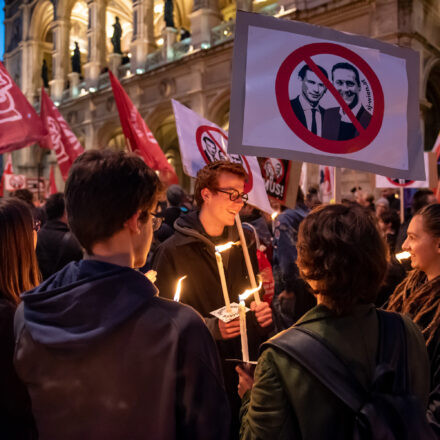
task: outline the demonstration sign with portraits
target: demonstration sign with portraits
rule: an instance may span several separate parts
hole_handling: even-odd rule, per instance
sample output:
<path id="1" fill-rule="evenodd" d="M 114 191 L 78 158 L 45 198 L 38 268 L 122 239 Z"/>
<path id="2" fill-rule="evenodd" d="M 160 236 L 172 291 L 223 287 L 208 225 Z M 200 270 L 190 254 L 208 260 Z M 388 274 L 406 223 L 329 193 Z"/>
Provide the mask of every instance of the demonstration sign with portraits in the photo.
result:
<path id="1" fill-rule="evenodd" d="M 273 158 L 258 158 L 262 175 L 265 183 L 265 186 L 268 197 L 273 200 L 284 204 L 286 201 L 289 179 L 290 175 L 291 161 Z"/>
<path id="2" fill-rule="evenodd" d="M 362 170 L 403 179 L 424 180 L 423 155 L 419 125 L 419 101 L 418 94 L 419 72 L 419 55 L 414 51 L 374 40 L 304 23 L 279 19 L 238 11 L 234 49 L 230 126 L 230 152 L 287 159 Z"/>
<path id="3" fill-rule="evenodd" d="M 244 168 L 248 176 L 244 189 L 249 198 L 248 203 L 268 213 L 272 212 L 258 162 L 255 157 L 248 157 L 237 154 L 230 154 L 228 150 L 228 134 L 217 125 L 205 119 L 187 107 L 172 99 L 173 110 L 175 117 L 183 168 L 186 174 L 192 177 L 196 177 L 199 170 L 209 163 L 219 160 L 229 159 L 230 161 L 240 163 Z"/>
<path id="4" fill-rule="evenodd" d="M 436 153 L 432 152 L 424 152 L 424 162 L 426 178 L 425 180 L 419 180 L 403 179 L 393 178 L 377 175 L 376 176 L 376 187 L 379 188 L 436 188 L 438 183 L 437 162 Z"/>

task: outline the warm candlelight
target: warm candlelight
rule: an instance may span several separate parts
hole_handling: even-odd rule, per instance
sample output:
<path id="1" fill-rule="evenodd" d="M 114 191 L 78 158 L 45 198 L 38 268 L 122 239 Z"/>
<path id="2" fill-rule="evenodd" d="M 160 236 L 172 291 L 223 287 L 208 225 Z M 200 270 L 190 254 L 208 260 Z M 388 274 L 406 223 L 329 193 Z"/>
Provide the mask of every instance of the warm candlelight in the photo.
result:
<path id="1" fill-rule="evenodd" d="M 271 215 L 271 216 L 273 222 L 279 214 L 279 213 L 278 211 L 274 211 Z"/>
<path id="2" fill-rule="evenodd" d="M 225 244 L 221 245 L 215 247 L 215 251 L 220 253 L 225 251 L 229 249 L 233 246 L 239 244 L 239 242 L 232 242 L 232 241 Z"/>
<path id="3" fill-rule="evenodd" d="M 157 272 L 153 270 L 148 270 L 144 275 L 148 278 L 150 282 L 155 283 L 157 276 Z"/>
<path id="4" fill-rule="evenodd" d="M 174 301 L 179 302 L 180 298 L 181 291 L 182 285 L 183 280 L 188 277 L 186 275 L 182 277 L 177 281 L 176 289 L 174 297 Z"/>
<path id="5" fill-rule="evenodd" d="M 247 339 L 246 315 L 246 309 L 244 301 L 240 301 L 239 308 L 240 335 L 241 336 L 242 358 L 243 362 L 249 362 L 248 337 Z"/>
<path id="6" fill-rule="evenodd" d="M 216 251 L 215 254 L 216 259 L 218 268 L 218 270 L 221 282 L 222 290 L 226 307 L 227 314 L 232 312 L 231 308 L 230 303 L 227 287 L 225 275 L 222 258 L 220 253 Z"/>
<path id="7" fill-rule="evenodd" d="M 243 293 L 239 295 L 239 300 L 240 302 L 244 301 L 252 294 L 254 294 L 260 290 L 262 286 L 262 281 L 260 280 L 259 284 L 256 288 L 252 289 L 248 289 L 243 292 Z"/>
<path id="8" fill-rule="evenodd" d="M 411 254 L 409 252 L 405 251 L 403 252 L 402 252 L 395 254 L 396 259 L 400 262 L 409 258 L 410 258 Z"/>

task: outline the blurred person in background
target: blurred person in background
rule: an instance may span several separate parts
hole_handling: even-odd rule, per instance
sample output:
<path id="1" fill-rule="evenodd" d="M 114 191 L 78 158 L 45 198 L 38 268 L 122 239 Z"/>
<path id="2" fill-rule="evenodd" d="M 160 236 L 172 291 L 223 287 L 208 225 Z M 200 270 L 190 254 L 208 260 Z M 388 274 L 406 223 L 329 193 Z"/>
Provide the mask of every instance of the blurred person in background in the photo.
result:
<path id="1" fill-rule="evenodd" d="M 1 198 L 0 204 L 0 346 L 0 438 L 9 440 L 36 439 L 37 435 L 31 411 L 31 404 L 26 388 L 20 381 L 13 367 L 13 359 L 15 342 L 14 335 L 14 314 L 17 306 L 20 302 L 20 294 L 38 285 L 40 278 L 35 252 L 36 234 L 38 223 L 34 223 L 31 211 L 27 204 L 17 198 Z"/>

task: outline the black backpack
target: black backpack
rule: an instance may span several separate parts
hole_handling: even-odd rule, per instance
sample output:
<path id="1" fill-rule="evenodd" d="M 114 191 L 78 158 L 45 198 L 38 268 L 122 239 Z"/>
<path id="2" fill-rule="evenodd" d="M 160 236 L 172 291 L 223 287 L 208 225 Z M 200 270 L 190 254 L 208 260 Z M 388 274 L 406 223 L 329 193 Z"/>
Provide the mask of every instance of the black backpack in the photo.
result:
<path id="1" fill-rule="evenodd" d="M 432 440 L 436 438 L 428 424 L 425 413 L 416 397 L 410 394 L 407 363 L 407 350 L 405 329 L 402 318 L 398 314 L 377 310 L 379 321 L 379 342 L 377 362 L 371 387 L 368 391 L 362 386 L 350 370 L 321 337 L 306 329 L 299 327 L 293 327 L 282 336 L 263 344 L 262 349 L 271 346 L 281 350 L 292 357 L 312 374 L 353 411 L 354 423 L 353 440 Z"/>

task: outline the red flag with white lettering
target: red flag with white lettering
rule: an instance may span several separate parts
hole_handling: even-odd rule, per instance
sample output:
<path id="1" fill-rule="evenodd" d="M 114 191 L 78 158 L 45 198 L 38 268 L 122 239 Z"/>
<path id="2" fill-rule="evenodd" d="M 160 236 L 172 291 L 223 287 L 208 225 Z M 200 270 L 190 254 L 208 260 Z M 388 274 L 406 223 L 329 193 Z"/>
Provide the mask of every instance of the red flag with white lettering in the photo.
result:
<path id="1" fill-rule="evenodd" d="M 41 98 L 41 103 L 40 116 L 44 126 L 48 133 L 41 145 L 45 147 L 54 150 L 57 158 L 58 163 L 63 179 L 67 179 L 69 169 L 76 158 L 85 151 L 74 134 L 50 98 L 42 87 Z"/>
<path id="2" fill-rule="evenodd" d="M 0 61 L 0 154 L 22 148 L 40 141 L 46 133 L 40 119 L 32 106 L 12 79 L 3 64 Z"/>
<path id="3" fill-rule="evenodd" d="M 57 193 L 58 191 L 56 184 L 55 178 L 54 167 L 55 166 L 51 165 L 50 170 L 50 175 L 49 179 L 50 183 L 49 188 L 50 195 Z"/>
<path id="4" fill-rule="evenodd" d="M 178 178 L 174 170 L 150 130 L 116 77 L 115 77 L 109 69 L 109 74 L 116 104 L 118 109 L 120 120 L 124 135 L 128 142 L 130 150 L 139 155 L 149 167 L 156 171 L 158 171 L 162 181 L 168 184 L 178 183 Z"/>

